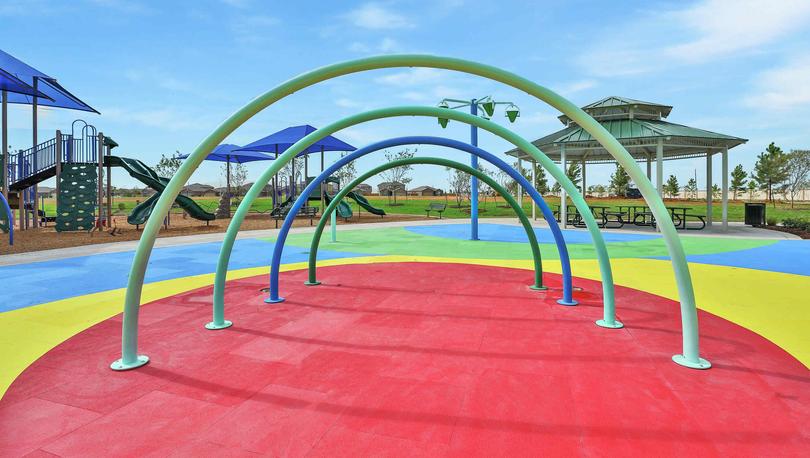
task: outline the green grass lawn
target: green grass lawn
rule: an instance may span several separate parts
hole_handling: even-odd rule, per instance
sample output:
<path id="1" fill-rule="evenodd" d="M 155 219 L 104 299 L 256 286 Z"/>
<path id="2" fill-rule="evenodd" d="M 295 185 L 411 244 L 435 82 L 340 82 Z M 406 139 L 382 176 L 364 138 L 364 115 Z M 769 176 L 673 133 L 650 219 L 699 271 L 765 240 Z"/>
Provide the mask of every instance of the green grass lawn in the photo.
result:
<path id="1" fill-rule="evenodd" d="M 424 215 L 429 203 L 438 200 L 418 197 L 397 197 L 397 205 L 392 205 L 388 197 L 368 196 L 368 200 L 374 205 L 390 213 Z M 788 204 L 777 203 L 775 207 L 769 204 L 766 211 L 768 219 L 775 218 L 778 223 L 787 218 L 795 218 L 810 219 L 810 203 L 804 202 L 796 205 L 792 210 Z M 488 198 L 480 202 L 479 209 L 481 218 L 494 217 L 509 217 L 514 215 L 512 209 L 501 199 L 495 200 Z M 451 196 L 447 200 L 448 207 L 442 216 L 448 218 L 469 218 L 469 202 L 464 201 L 461 208 L 456 207 L 456 199 Z M 129 214 L 138 202 L 142 202 L 145 198 L 116 198 L 113 203 L 113 213 L 123 215 Z M 588 202 L 595 205 L 607 205 L 618 211 L 618 205 L 643 205 L 643 200 L 596 198 L 589 198 Z M 689 207 L 688 213 L 706 215 L 705 201 L 677 200 L 666 200 L 666 205 Z M 744 218 L 744 201 L 731 201 L 729 205 L 729 220 L 742 222 Z M 214 213 L 219 201 L 219 197 L 199 197 L 193 199 L 206 210 Z M 251 212 L 268 212 L 272 207 L 272 200 L 268 198 L 259 198 L 252 205 Z M 55 199 L 45 199 L 45 209 L 47 213 L 55 213 Z M 718 222 L 721 217 L 721 207 L 719 201 L 713 204 L 713 217 Z M 545 199 L 552 208 L 559 204 L 559 197 L 547 196 Z M 527 214 L 531 214 L 531 204 L 528 197 L 524 196 L 523 207 Z M 354 201 L 349 200 L 355 213 L 358 209 Z M 174 208 L 172 212 L 179 213 L 183 211 L 179 208 Z"/>

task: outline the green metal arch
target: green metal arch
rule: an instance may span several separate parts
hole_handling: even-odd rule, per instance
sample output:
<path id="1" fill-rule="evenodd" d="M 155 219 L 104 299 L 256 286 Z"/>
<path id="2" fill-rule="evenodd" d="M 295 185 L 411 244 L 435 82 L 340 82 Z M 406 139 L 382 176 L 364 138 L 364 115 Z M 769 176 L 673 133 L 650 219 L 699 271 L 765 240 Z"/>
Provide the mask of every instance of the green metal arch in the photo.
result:
<path id="1" fill-rule="evenodd" d="M 389 169 L 404 165 L 419 164 L 427 164 L 443 166 L 463 171 L 476 177 L 491 187 L 504 198 L 516 213 L 528 237 L 534 261 L 535 272 L 533 289 L 542 290 L 546 289 L 542 282 L 542 266 L 541 255 L 536 235 L 525 213 L 511 194 L 494 180 L 481 172 L 461 163 L 442 158 L 428 157 L 415 157 L 386 163 L 361 175 L 340 190 L 323 212 L 315 230 L 311 244 L 308 261 L 308 285 L 315 285 L 320 283 L 316 280 L 316 269 L 317 253 L 321 236 L 329 217 L 340 201 L 356 186 L 368 178 Z"/>
<path id="2" fill-rule="evenodd" d="M 344 75 L 375 69 L 402 67 L 427 67 L 459 71 L 491 79 L 523 91 L 553 106 L 586 130 L 622 165 L 637 185 L 657 220 L 668 249 L 675 273 L 681 305 L 683 341 L 683 353 L 672 358 L 679 364 L 695 368 L 708 368 L 711 364 L 699 357 L 699 340 L 695 297 L 685 254 L 674 225 L 670 220 L 663 202 L 652 185 L 630 155 L 617 140 L 597 122 L 574 104 L 550 90 L 516 74 L 495 67 L 461 59 L 424 55 L 388 55 L 360 59 L 334 64 L 307 72 L 291 79 L 261 95 L 234 113 L 201 142 L 172 178 L 159 199 L 139 241 L 130 272 L 125 299 L 122 339 L 122 358 L 111 365 L 112 369 L 123 370 L 138 367 L 148 362 L 148 357 L 137 354 L 138 311 L 148 261 L 163 219 L 168 212 L 171 204 L 193 172 L 213 149 L 238 127 L 264 108 L 297 91 L 320 82 Z"/>

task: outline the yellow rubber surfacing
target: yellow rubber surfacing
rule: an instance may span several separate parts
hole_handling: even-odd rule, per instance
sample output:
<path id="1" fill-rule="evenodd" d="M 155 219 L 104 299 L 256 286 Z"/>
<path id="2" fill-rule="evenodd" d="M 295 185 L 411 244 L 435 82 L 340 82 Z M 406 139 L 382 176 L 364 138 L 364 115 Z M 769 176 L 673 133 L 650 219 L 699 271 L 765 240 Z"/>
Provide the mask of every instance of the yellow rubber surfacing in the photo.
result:
<path id="1" fill-rule="evenodd" d="M 807 276 L 704 264 L 690 264 L 699 308 L 760 334 L 792 355 L 810 368 L 810 308 L 796 306 L 797 293 L 807 289 Z M 76 334 L 121 312 L 126 288 L 121 288 L 37 305 L 0 314 L 0 393 L 1 397 L 13 381 L 32 363 L 51 349 Z M 648 259 L 619 259 L 612 262 L 616 284 L 676 300 L 677 290 L 669 261 Z M 453 258 L 391 255 L 335 259 L 318 262 L 320 266 L 401 262 L 435 262 L 473 264 L 533 270 L 532 261 Z M 144 284 L 143 304 L 213 284 L 214 273 Z M 579 277 L 599 281 L 599 269 L 596 260 L 572 260 L 572 271 Z M 228 280 L 267 274 L 268 266 L 229 271 Z M 545 272 L 560 273 L 560 261 L 544 261 Z M 283 264 L 281 271 L 306 269 L 307 263 Z"/>

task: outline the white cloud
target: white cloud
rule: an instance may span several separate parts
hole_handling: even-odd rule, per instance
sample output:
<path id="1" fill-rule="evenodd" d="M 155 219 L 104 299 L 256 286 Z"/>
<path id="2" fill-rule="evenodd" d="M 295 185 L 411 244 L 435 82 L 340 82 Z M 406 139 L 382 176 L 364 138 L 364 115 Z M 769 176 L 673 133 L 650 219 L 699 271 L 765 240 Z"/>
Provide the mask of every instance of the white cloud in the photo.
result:
<path id="1" fill-rule="evenodd" d="M 393 29 L 404 29 L 414 27 L 414 24 L 406 17 L 382 6 L 376 3 L 367 3 L 343 15 L 349 22 L 358 27 L 372 30 Z"/>
<path id="2" fill-rule="evenodd" d="M 553 88 L 562 95 L 569 96 L 577 93 L 583 91 L 596 87 L 599 83 L 593 79 L 584 79 L 562 85 L 557 88 Z"/>
<path id="3" fill-rule="evenodd" d="M 99 110 L 103 113 L 103 120 L 126 124 L 132 123 L 147 127 L 170 131 L 195 130 L 205 129 L 206 122 L 201 122 L 200 116 L 180 111 L 170 107 L 166 107 L 157 109 L 131 110 L 116 108 L 103 108 Z"/>
<path id="4" fill-rule="evenodd" d="M 682 9 L 671 9 L 634 17 L 632 23 L 610 27 L 615 38 L 604 40 L 578 57 L 578 63 L 592 74 L 606 76 L 622 76 L 668 69 L 674 66 L 704 63 L 714 59 L 728 58 L 744 53 L 755 52 L 795 32 L 810 22 L 810 0 L 703 0 Z"/>
<path id="5" fill-rule="evenodd" d="M 407 70 L 391 74 L 376 78 L 375 81 L 379 83 L 395 86 L 413 86 L 422 84 L 433 83 L 439 81 L 445 77 L 445 72 L 431 68 L 413 68 Z"/>
<path id="6" fill-rule="evenodd" d="M 767 111 L 784 111 L 806 106 L 810 106 L 810 59 L 810 55 L 805 55 L 791 61 L 784 66 L 766 71 L 758 75 L 753 92 L 744 99 L 744 105 Z"/>
<path id="7" fill-rule="evenodd" d="M 371 45 L 361 42 L 353 42 L 348 46 L 349 51 L 362 54 L 366 54 L 378 52 L 381 53 L 393 53 L 402 52 L 402 48 L 398 41 L 386 36 L 380 42 L 375 45 Z"/>
<path id="8" fill-rule="evenodd" d="M 810 18 L 810 0 L 708 0 L 682 11 L 671 13 L 675 21 L 684 25 L 696 38 L 692 40 L 667 47 L 664 52 L 669 56 L 688 62 L 704 62 L 709 59 L 719 57 L 754 48 L 769 43 L 790 33 L 807 23 Z"/>
<path id="9" fill-rule="evenodd" d="M 335 104 L 340 107 L 347 108 L 355 108 L 361 106 L 361 105 L 358 101 L 343 97 L 345 98 L 339 98 L 335 100 Z"/>

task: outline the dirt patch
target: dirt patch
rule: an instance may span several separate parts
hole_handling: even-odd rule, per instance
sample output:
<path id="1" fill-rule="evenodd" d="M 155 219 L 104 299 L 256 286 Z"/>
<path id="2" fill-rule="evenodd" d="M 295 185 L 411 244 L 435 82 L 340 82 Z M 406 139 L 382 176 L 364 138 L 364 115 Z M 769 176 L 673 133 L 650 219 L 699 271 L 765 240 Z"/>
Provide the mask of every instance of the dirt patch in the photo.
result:
<path id="1" fill-rule="evenodd" d="M 137 240 L 141 237 L 143 226 L 137 229 L 127 223 L 125 216 L 118 216 L 114 218 L 115 236 L 111 235 L 108 230 L 89 232 L 56 232 L 53 226 L 14 232 L 14 246 L 8 246 L 5 234 L 0 234 L 0 254 L 20 253 L 104 243 Z M 225 232 L 231 219 L 220 219 L 211 221 L 207 226 L 205 222 L 172 214 L 171 224 L 167 227 L 163 227 L 159 233 L 159 237 L 172 237 Z M 363 212 L 358 218 L 357 214 L 348 221 L 338 217 L 338 225 L 365 223 L 426 220 L 425 216 L 411 215 L 389 214 L 383 218 Z M 241 226 L 241 230 L 276 229 L 276 222 L 265 214 L 252 214 L 247 217 Z M 292 227 L 309 226 L 311 221 L 307 218 L 298 218 Z M 312 224 L 317 224 L 317 219 L 313 219 Z M 279 227 L 283 221 L 279 221 Z"/>

